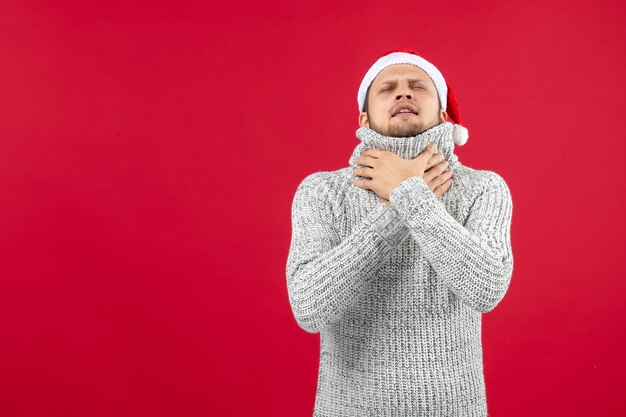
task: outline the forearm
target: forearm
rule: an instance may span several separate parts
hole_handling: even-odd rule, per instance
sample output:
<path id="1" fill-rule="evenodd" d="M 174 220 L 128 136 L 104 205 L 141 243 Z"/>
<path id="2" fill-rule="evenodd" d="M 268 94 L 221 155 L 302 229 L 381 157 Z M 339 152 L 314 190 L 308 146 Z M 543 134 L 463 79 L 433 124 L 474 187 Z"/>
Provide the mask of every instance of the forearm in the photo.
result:
<path id="1" fill-rule="evenodd" d="M 408 229 L 395 209 L 380 203 L 352 230 L 351 234 L 334 246 L 332 241 L 325 240 L 313 241 L 305 241 L 295 234 L 291 244 L 287 264 L 287 274 L 289 298 L 297 322 L 304 330 L 314 333 L 339 320 L 345 311 L 356 302 L 366 286 L 375 276 L 381 266 L 399 244 L 408 236 Z"/>
<path id="2" fill-rule="evenodd" d="M 480 210 L 480 215 L 475 216 L 471 227 L 476 231 L 469 230 L 452 217 L 428 187 L 421 177 L 412 177 L 393 190 L 390 198 L 407 225 L 411 234 L 438 275 L 452 292 L 477 311 L 484 312 L 492 310 L 502 299 L 509 285 L 513 267 L 513 260 L 510 244 L 510 228 L 511 210 L 510 197 L 502 184 L 498 183 L 502 192 L 487 194 L 481 201 L 476 210 Z"/>

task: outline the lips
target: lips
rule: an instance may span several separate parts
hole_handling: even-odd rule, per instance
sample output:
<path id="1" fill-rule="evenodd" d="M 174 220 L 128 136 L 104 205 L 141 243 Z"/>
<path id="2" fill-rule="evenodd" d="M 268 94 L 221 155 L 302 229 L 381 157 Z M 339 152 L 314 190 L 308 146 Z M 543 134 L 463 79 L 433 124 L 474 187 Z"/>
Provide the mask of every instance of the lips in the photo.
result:
<path id="1" fill-rule="evenodd" d="M 392 113 L 392 117 L 394 117 L 400 114 L 417 114 L 417 113 L 416 109 L 412 106 L 408 104 L 402 104 L 397 107 L 396 107 Z"/>

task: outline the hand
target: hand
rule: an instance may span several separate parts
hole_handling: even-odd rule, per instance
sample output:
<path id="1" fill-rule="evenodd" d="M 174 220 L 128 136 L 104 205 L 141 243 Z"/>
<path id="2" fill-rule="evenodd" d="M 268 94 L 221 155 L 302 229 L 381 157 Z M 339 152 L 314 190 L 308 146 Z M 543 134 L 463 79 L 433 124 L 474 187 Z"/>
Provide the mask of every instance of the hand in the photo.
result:
<path id="1" fill-rule="evenodd" d="M 372 178 L 369 180 L 353 180 L 354 184 L 361 188 L 372 190 L 381 198 L 388 201 L 391 191 L 397 187 L 400 183 L 409 178 L 415 176 L 423 177 L 426 171 L 435 163 L 436 159 L 432 159 L 434 152 L 434 143 L 430 143 L 416 158 L 410 160 L 404 159 L 391 152 L 372 149 L 366 150 L 363 155 L 354 161 L 365 167 L 363 168 L 354 168 L 353 171 L 355 175 Z M 440 172 L 434 171 L 427 177 L 431 183 Z M 436 188 L 440 186 L 439 181 L 435 181 L 432 185 Z"/>
<path id="2" fill-rule="evenodd" d="M 438 199 L 451 187 L 453 174 L 451 170 L 446 170 L 448 166 L 448 162 L 444 159 L 442 154 L 437 153 L 428 161 L 431 167 L 425 171 L 423 178 L 428 186 Z"/>
<path id="3" fill-rule="evenodd" d="M 439 153 L 435 153 L 429 161 L 430 168 L 425 171 L 423 178 L 431 190 L 439 200 L 445 192 L 449 189 L 452 183 L 452 178 L 453 174 L 451 170 L 446 170 L 448 163 L 443 157 L 443 155 Z M 390 201 L 379 196 L 378 197 L 380 202 L 392 207 Z"/>

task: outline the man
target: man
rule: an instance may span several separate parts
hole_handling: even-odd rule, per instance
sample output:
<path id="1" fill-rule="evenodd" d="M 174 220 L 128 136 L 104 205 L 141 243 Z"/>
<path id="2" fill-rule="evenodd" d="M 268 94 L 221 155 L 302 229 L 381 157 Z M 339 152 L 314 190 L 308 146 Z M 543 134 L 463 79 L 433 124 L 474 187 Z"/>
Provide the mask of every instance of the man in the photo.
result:
<path id="1" fill-rule="evenodd" d="M 310 174 L 298 185 L 292 207 L 292 238 L 286 270 L 289 299 L 297 323 L 308 332 L 321 334 L 320 362 L 314 416 L 392 416 L 465 417 L 488 416 L 482 359 L 481 316 L 497 306 L 508 290 L 513 268 L 510 234 L 512 200 L 508 186 L 498 173 L 462 166 L 453 148 L 466 142 L 468 134 L 460 122 L 457 100 L 439 70 L 414 52 L 403 50 L 383 56 L 372 66 L 362 81 L 358 94 L 359 116 L 358 143 L 345 169 Z"/>

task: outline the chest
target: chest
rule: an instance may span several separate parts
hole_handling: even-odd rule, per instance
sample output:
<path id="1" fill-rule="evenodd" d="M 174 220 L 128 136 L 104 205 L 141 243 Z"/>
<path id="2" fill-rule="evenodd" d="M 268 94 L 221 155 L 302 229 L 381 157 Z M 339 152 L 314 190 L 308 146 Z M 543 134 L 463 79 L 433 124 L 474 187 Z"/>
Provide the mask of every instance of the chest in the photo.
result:
<path id="1" fill-rule="evenodd" d="M 335 211 L 340 236 L 343 239 L 350 235 L 355 227 L 362 223 L 369 214 L 377 205 L 381 203 L 378 197 L 373 191 L 360 188 L 350 184 L 346 189 L 344 195 Z M 469 209 L 471 202 L 468 196 L 472 194 L 463 188 L 463 182 L 457 182 L 453 179 L 452 186 L 440 197 L 439 202 L 454 219 L 461 224 L 464 225 L 469 214 Z"/>

